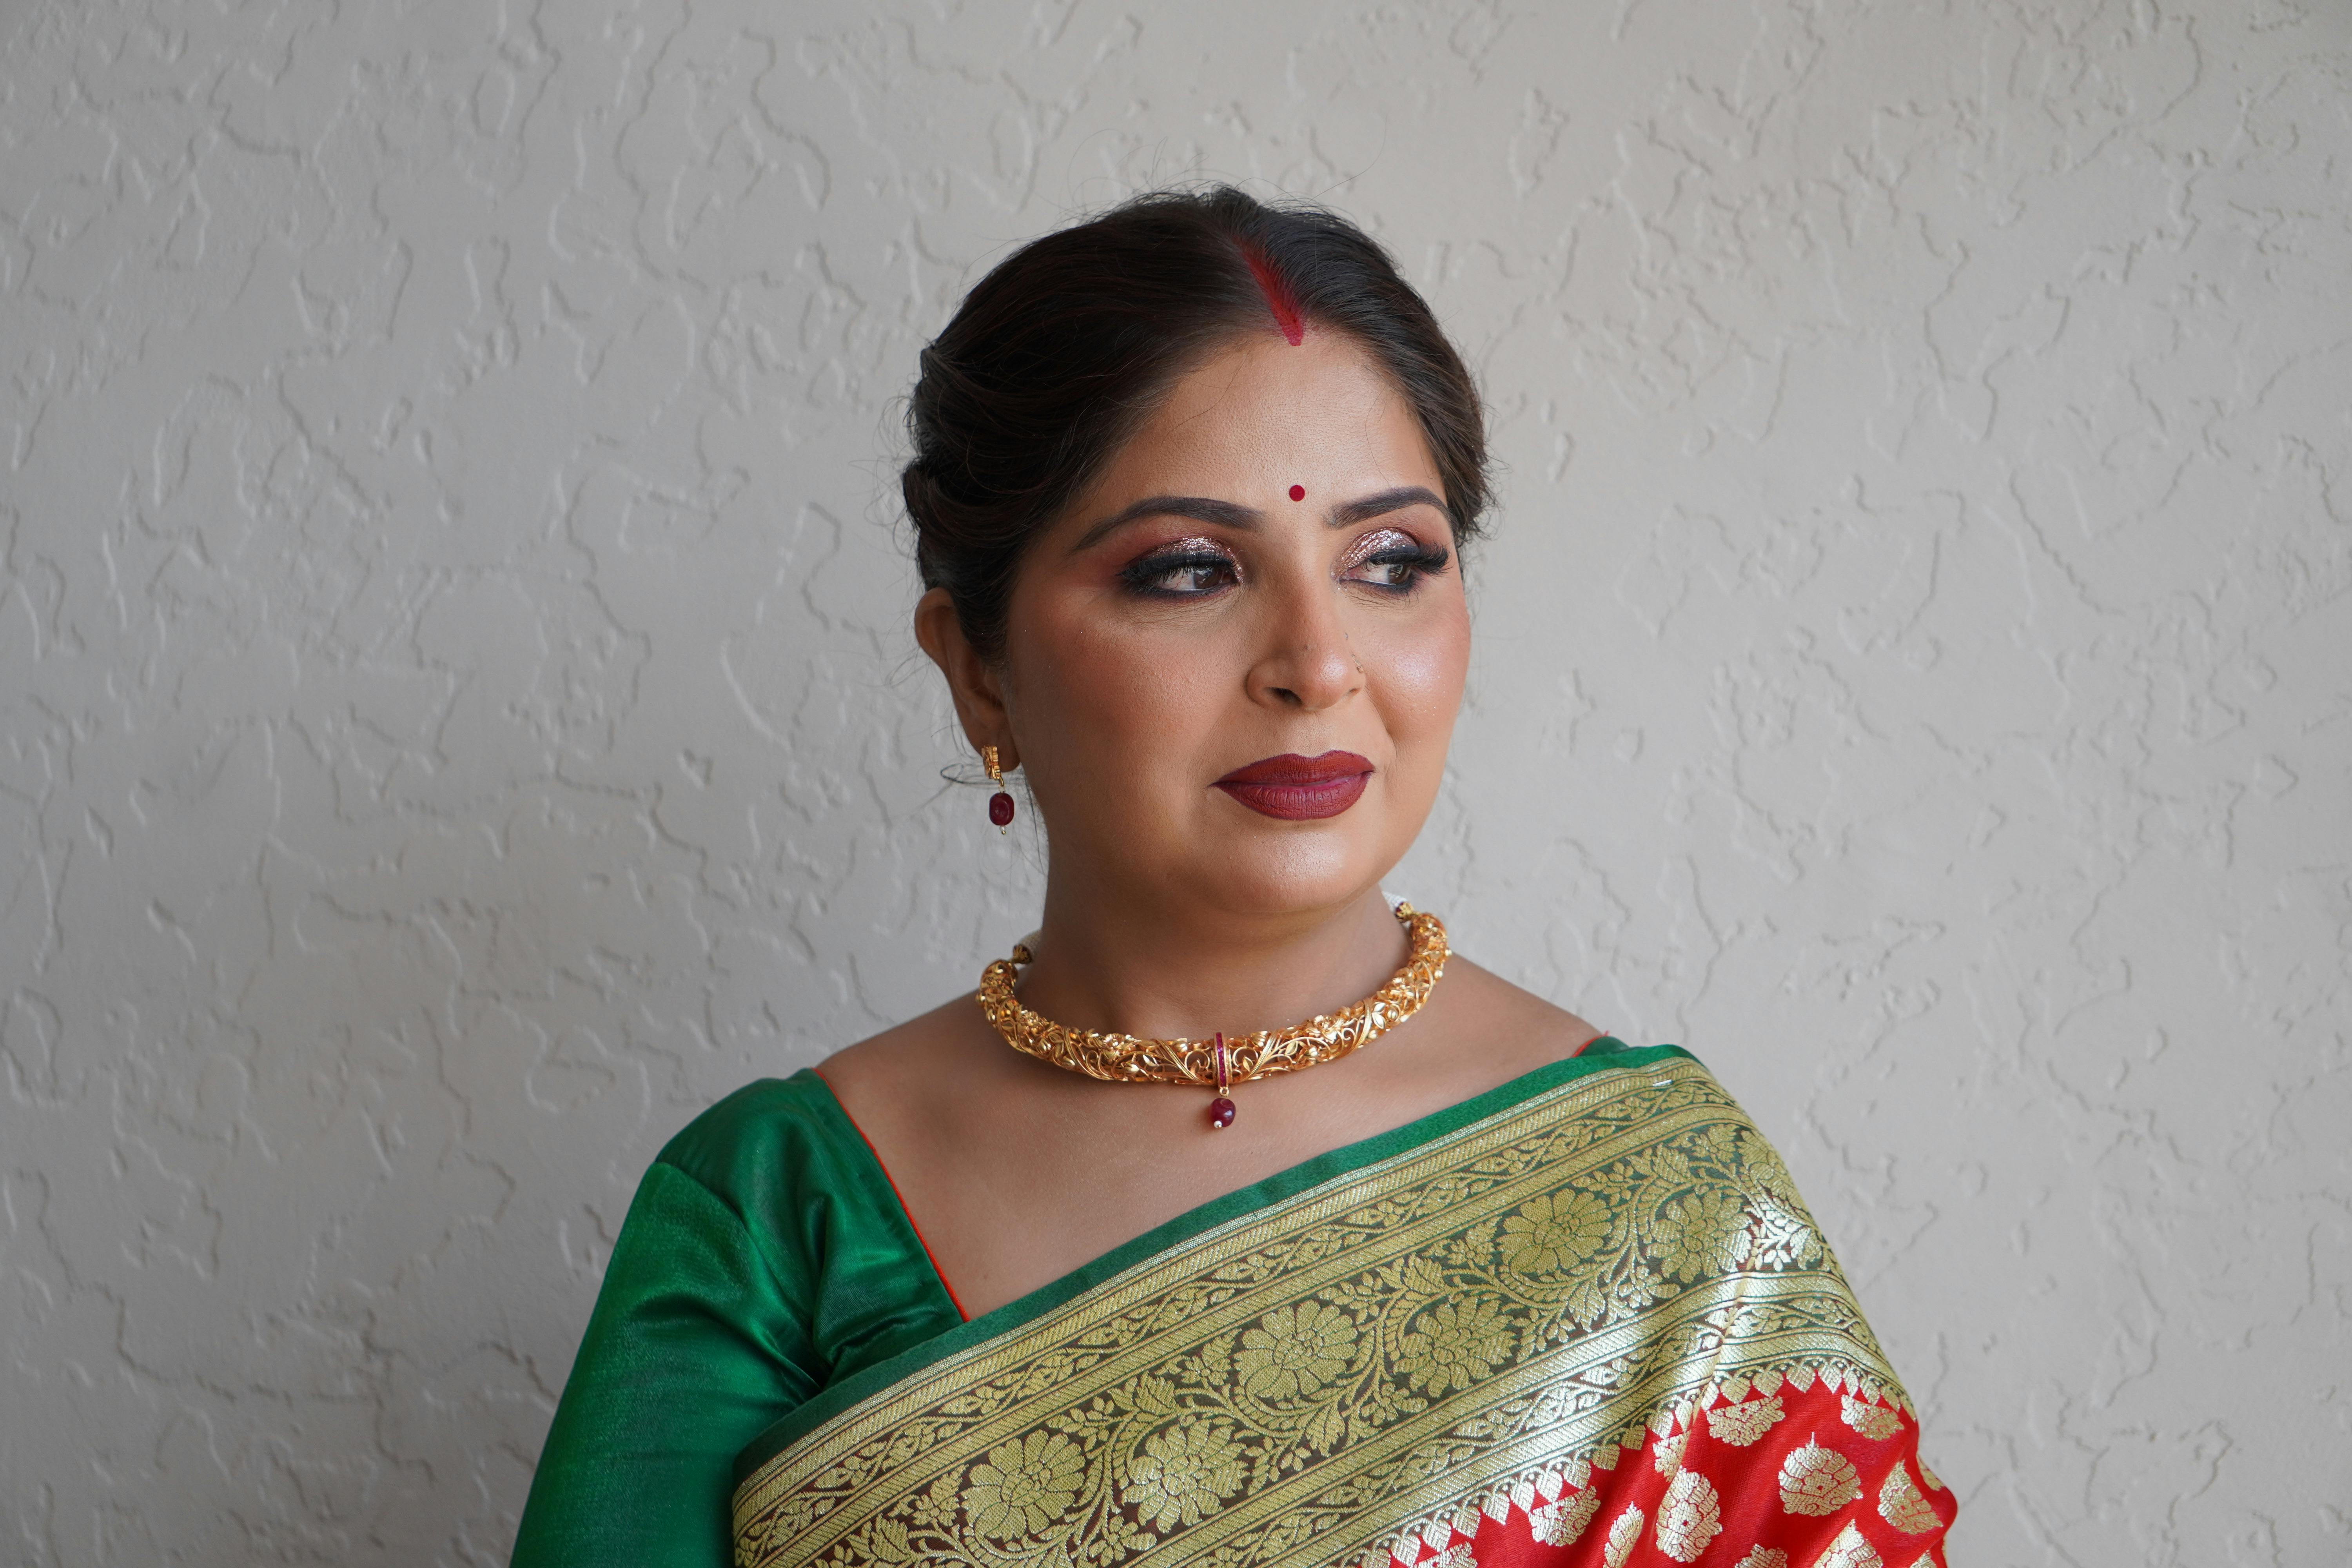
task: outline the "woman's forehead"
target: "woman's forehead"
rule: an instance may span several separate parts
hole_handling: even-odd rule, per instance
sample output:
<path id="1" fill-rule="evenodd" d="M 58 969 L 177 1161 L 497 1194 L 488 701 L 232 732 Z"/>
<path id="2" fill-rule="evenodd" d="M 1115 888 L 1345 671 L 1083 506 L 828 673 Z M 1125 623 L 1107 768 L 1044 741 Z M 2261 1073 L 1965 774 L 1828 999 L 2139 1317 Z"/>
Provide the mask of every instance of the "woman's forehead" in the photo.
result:
<path id="1" fill-rule="evenodd" d="M 1335 482 L 1350 488 L 1381 476 L 1420 481 L 1434 474 L 1434 464 L 1411 408 L 1367 353 L 1340 333 L 1312 330 L 1296 348 L 1276 334 L 1255 335 L 1220 352 L 1182 377 L 1107 467 L 1098 489 L 1160 490 L 1176 479 L 1224 481 L 1233 485 L 1285 491 L 1296 485 L 1328 495 Z"/>

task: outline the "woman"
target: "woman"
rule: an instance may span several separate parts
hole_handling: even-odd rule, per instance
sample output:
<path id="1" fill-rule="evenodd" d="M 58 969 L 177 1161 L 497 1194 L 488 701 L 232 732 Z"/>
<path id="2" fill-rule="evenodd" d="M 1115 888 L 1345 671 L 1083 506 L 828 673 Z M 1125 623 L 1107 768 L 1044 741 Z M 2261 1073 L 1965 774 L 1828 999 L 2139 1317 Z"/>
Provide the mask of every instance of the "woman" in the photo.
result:
<path id="1" fill-rule="evenodd" d="M 1674 1047 L 1634 1049 L 1449 952 L 1441 924 L 1380 892 L 1433 803 L 1465 675 L 1470 628 L 1458 562 L 1488 502 L 1480 406 L 1461 360 L 1381 250 L 1346 221 L 1224 191 L 1149 196 L 1015 253 L 978 286 L 923 359 L 904 484 L 926 589 L 914 620 L 987 769 L 1023 771 L 1052 848 L 1042 930 L 963 997 L 793 1076 L 742 1089 L 690 1124 L 655 1163 L 626 1222 L 534 1482 L 516 1563 L 594 1564 L 1276 1563 L 1937 1564 L 1953 1501 L 1916 1458 L 1914 1415 L 1776 1155 L 1696 1061 Z"/>

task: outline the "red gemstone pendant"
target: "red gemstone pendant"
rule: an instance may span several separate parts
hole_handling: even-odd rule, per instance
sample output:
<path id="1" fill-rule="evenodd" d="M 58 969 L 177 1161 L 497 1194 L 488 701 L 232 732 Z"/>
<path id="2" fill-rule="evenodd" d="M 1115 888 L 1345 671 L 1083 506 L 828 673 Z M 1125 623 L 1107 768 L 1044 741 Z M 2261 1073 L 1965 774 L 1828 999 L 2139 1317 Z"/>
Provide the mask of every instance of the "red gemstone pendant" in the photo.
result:
<path id="1" fill-rule="evenodd" d="M 1219 1093 L 1209 1107 L 1208 1119 L 1213 1130 L 1222 1130 L 1233 1124 L 1237 1113 L 1235 1104 L 1223 1093 L 1228 1086 L 1228 1068 L 1226 1048 L 1223 1035 L 1221 1031 L 1214 1037 L 1213 1047 L 1216 1083 Z"/>
<path id="2" fill-rule="evenodd" d="M 1007 827 L 1014 818 L 1015 804 L 1009 793 L 999 791 L 990 799 L 988 810 L 991 822 L 1001 828 Z"/>

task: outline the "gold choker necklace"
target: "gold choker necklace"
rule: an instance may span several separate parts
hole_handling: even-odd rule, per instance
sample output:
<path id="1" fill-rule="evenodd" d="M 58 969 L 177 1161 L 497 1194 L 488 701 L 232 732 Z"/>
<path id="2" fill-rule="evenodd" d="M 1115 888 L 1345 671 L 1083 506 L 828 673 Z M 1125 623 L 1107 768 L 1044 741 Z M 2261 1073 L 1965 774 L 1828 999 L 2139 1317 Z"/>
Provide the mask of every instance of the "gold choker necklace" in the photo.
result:
<path id="1" fill-rule="evenodd" d="M 1393 912 L 1409 932 L 1410 952 L 1404 966 L 1364 1001 L 1279 1031 L 1258 1031 L 1229 1041 L 1221 1032 L 1209 1040 L 1149 1038 L 1077 1029 L 1054 1023 L 1023 1005 L 1014 992 L 1018 968 L 1034 961 L 1026 944 L 1016 945 L 1010 959 L 992 962 L 984 969 L 976 1000 L 992 1025 L 1013 1048 L 1054 1066 L 1107 1081 L 1195 1085 L 1219 1091 L 1208 1112 L 1213 1127 L 1223 1129 L 1234 1121 L 1236 1109 L 1225 1091 L 1232 1085 L 1297 1070 L 1349 1055 L 1415 1014 L 1433 991 L 1451 953 L 1441 920 L 1400 901 Z"/>

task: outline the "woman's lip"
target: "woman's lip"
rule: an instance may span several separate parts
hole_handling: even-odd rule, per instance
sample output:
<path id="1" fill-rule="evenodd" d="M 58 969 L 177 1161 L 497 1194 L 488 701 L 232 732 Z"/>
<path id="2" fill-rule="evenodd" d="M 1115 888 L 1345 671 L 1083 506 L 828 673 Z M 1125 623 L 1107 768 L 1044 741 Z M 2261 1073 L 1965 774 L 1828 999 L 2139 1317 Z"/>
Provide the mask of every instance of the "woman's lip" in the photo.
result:
<path id="1" fill-rule="evenodd" d="M 1234 771 L 1216 782 L 1221 787 L 1234 784 L 1297 784 L 1324 783 L 1370 773 L 1374 768 L 1368 759 L 1350 752 L 1333 750 L 1312 758 L 1288 753 L 1265 758 Z"/>
<path id="2" fill-rule="evenodd" d="M 1309 820 L 1332 817 L 1349 809 L 1363 794 L 1374 768 L 1368 760 L 1349 752 L 1333 751 L 1311 759 L 1291 753 L 1265 759 L 1236 770 L 1214 784 L 1238 802 L 1265 816 L 1286 820 Z"/>

